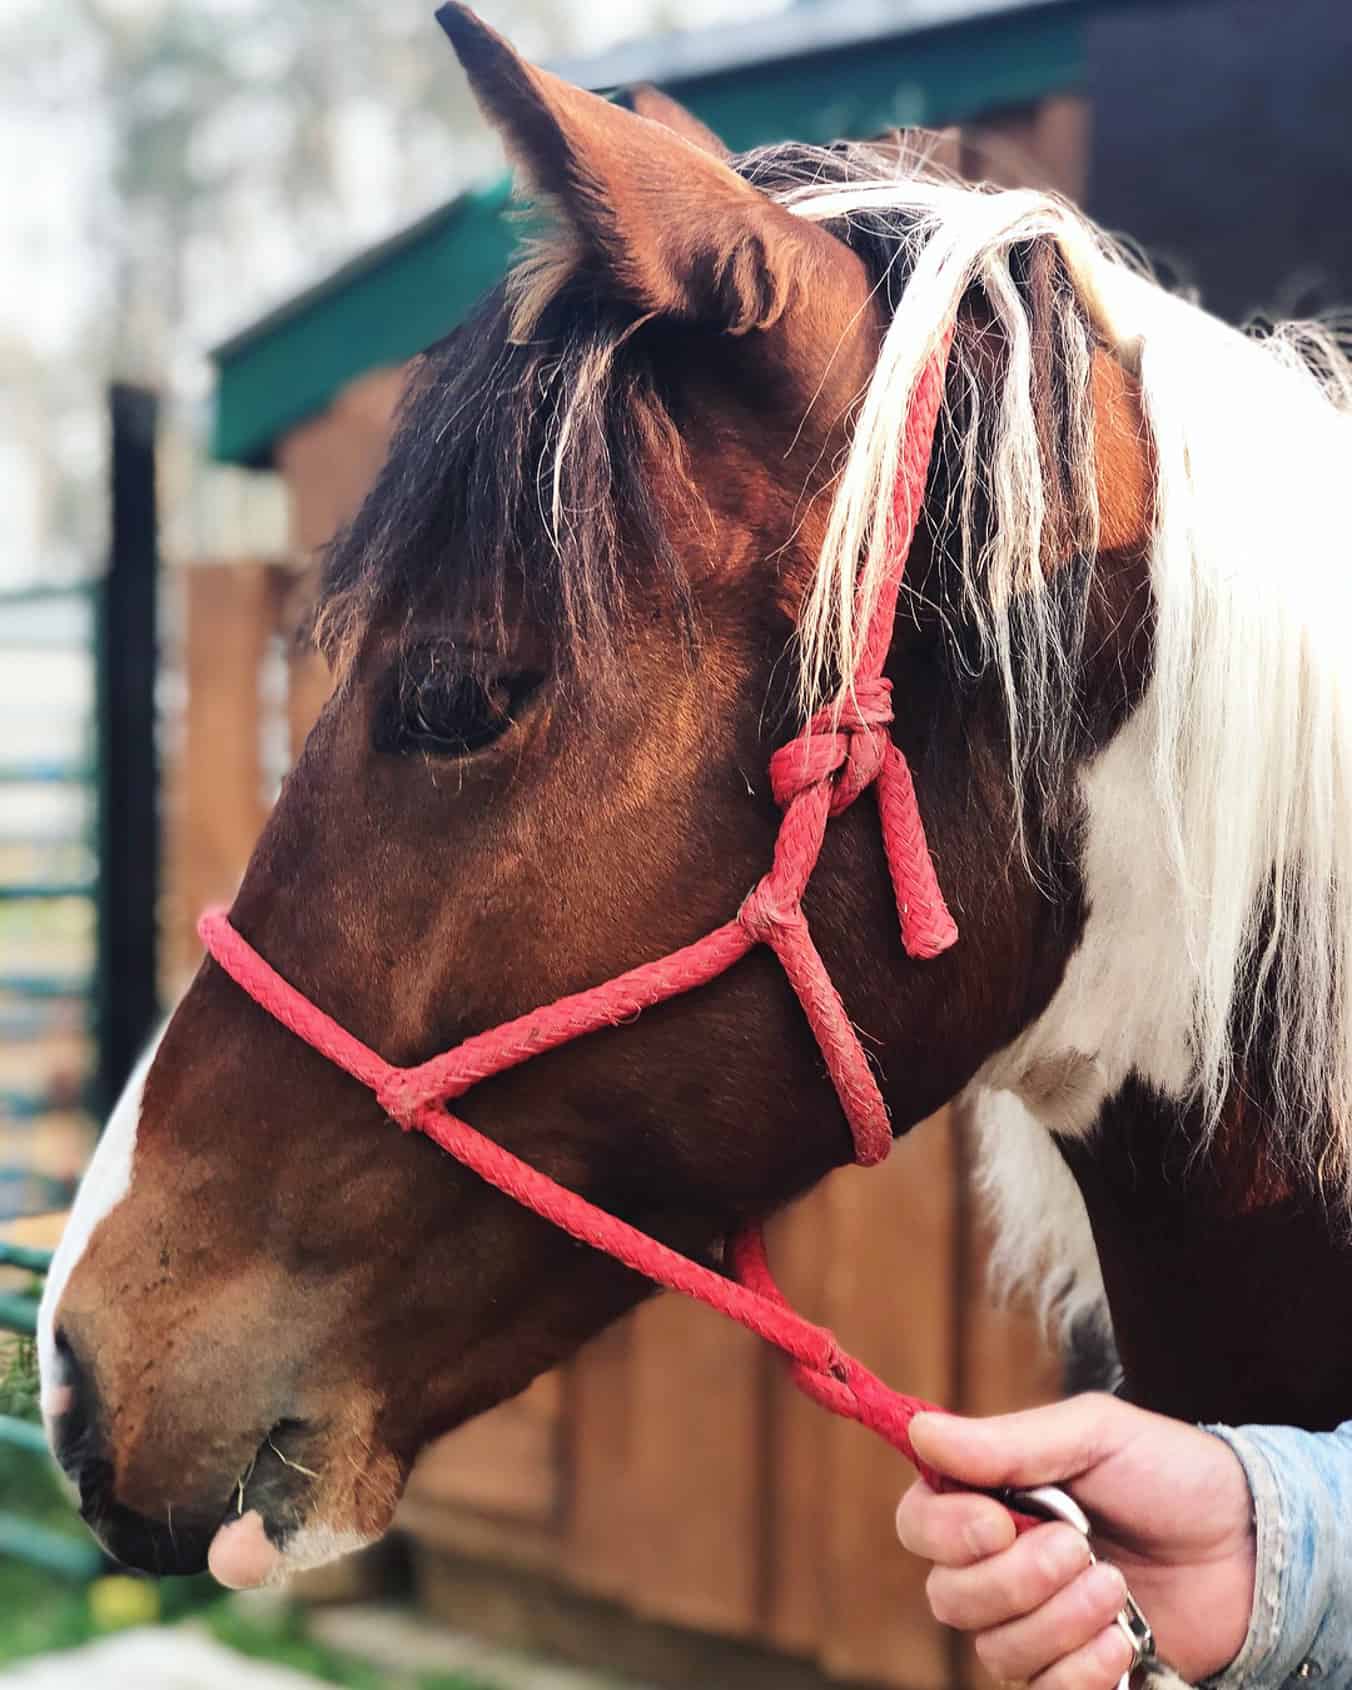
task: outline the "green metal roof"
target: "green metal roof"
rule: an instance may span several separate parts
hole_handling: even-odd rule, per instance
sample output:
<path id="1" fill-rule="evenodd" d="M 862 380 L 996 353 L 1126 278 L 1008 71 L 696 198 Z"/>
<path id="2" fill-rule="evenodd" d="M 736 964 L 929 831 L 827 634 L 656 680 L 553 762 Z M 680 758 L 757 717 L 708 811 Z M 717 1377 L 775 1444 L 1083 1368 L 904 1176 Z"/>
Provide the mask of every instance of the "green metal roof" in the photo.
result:
<path id="1" fill-rule="evenodd" d="M 516 223 L 505 216 L 511 198 L 509 178 L 463 195 L 388 242 L 366 253 L 213 352 L 218 371 L 212 456 L 222 461 L 258 467 L 269 465 L 277 438 L 310 416 L 322 411 L 342 387 L 365 371 L 405 361 L 448 332 L 505 272 L 518 234 Z"/>
<path id="2" fill-rule="evenodd" d="M 1084 5 L 1068 0 L 1029 5 L 1005 0 L 919 0 L 899 16 L 891 5 L 827 0 L 732 30 L 660 38 L 586 64 L 565 67 L 571 78 L 604 87 L 619 81 L 657 81 L 738 150 L 790 137 L 813 142 L 874 135 L 896 125 L 942 126 L 1077 86 L 1082 76 Z M 270 463 L 278 437 L 324 408 L 347 383 L 370 368 L 401 363 L 451 330 L 507 269 L 520 226 L 508 215 L 511 182 L 507 179 L 465 195 L 368 253 L 214 351 L 218 372 L 213 456 L 222 461 L 261 467 Z"/>

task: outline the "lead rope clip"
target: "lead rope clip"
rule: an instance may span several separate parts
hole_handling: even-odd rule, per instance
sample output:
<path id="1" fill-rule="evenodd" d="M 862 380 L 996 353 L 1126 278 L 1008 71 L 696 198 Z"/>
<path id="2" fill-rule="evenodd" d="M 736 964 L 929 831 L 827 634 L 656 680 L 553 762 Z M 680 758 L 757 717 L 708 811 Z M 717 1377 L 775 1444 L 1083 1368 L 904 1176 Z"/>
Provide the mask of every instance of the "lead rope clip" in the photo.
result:
<path id="1" fill-rule="evenodd" d="M 1081 1508 L 1067 1492 L 1056 1486 L 1043 1486 L 1020 1490 L 1011 1489 L 998 1492 L 999 1499 L 1015 1511 L 1049 1521 L 1059 1521 L 1070 1525 L 1090 1541 L 1091 1535 L 1090 1522 Z M 1133 1659 L 1118 1683 L 1117 1690 L 1130 1690 L 1132 1678 L 1141 1666 L 1156 1659 L 1154 1631 L 1128 1588 L 1123 1607 L 1115 1617 L 1115 1623 L 1132 1647 Z M 1097 1560 L 1091 1548 L 1091 1566 Z"/>

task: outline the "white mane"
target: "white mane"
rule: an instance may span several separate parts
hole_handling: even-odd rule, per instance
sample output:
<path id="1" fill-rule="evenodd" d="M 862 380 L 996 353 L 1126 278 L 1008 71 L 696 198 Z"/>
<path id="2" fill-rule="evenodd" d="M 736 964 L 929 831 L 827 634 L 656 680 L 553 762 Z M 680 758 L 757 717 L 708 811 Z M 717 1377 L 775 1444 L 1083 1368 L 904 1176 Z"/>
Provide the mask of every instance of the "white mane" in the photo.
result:
<path id="1" fill-rule="evenodd" d="M 1045 497 L 1032 398 L 1033 344 L 1028 316 L 1010 268 L 1012 249 L 1043 238 L 1056 242 L 1086 323 L 1139 380 L 1157 466 L 1157 513 L 1151 572 L 1157 618 L 1152 679 L 1133 723 L 1142 771 L 1135 823 L 1156 867 L 1123 892 L 1122 933 L 1161 919 L 1151 899 L 1169 910 L 1170 995 L 1181 1008 L 1184 1084 L 1215 1124 L 1264 1002 L 1277 1013 L 1266 1031 L 1283 1106 L 1277 1149 L 1334 1195 L 1352 1194 L 1352 524 L 1345 509 L 1352 468 L 1352 368 L 1327 330 L 1291 326 L 1259 341 L 1236 333 L 1140 274 L 1085 219 L 1056 197 L 1028 190 L 1000 192 L 880 172 L 875 162 L 857 183 L 807 183 L 782 197 L 795 214 L 817 221 L 895 216 L 907 280 L 860 411 L 801 628 L 805 703 L 850 684 L 857 643 L 855 592 L 862 585 L 866 616 L 882 574 L 898 451 L 913 386 L 965 292 L 979 281 L 1008 344 L 1007 374 L 996 398 L 994 462 L 975 463 L 975 426 L 962 443 L 966 481 L 984 473 L 995 519 L 980 549 L 966 508 L 951 514 L 962 557 L 967 605 L 1008 700 L 1013 779 L 1038 771 L 1027 747 L 1058 744 L 1054 681 L 1067 654 L 1041 563 Z M 1151 1074 L 1152 982 L 1143 978 L 1122 1011 L 1120 1070 Z M 1059 336 L 1072 416 L 1088 415 L 1090 334 Z M 1091 416 L 1070 469 L 1090 533 L 1097 534 Z M 1010 631 L 1016 620 L 1020 644 L 1017 682 Z"/>

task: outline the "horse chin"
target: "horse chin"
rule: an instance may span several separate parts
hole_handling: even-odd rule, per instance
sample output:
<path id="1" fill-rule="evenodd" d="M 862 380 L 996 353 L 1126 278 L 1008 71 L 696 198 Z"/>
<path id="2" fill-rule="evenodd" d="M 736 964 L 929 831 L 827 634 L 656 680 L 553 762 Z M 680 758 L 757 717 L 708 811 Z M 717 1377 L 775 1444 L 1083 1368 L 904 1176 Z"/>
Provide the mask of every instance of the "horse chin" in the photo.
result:
<path id="1" fill-rule="evenodd" d="M 293 1573 L 323 1565 L 372 1544 L 389 1528 L 403 1485 L 405 1469 L 375 1438 L 368 1403 L 353 1402 L 346 1413 L 320 1427 L 301 1421 L 280 1421 L 262 1441 L 247 1471 L 238 1478 L 234 1504 L 212 1536 L 206 1558 L 207 1568 L 220 1584 L 236 1590 L 277 1584 Z"/>
<path id="2" fill-rule="evenodd" d="M 330 1495 L 321 1482 L 280 1499 L 267 1487 L 242 1486 L 237 1501 L 212 1536 L 206 1552 L 206 1567 L 221 1586 L 236 1590 L 278 1585 L 292 1574 L 327 1564 L 375 1543 L 388 1529 L 403 1482 L 391 1472 L 381 1483 L 378 1496 Z M 339 1450 L 338 1462 L 347 1466 L 347 1456 Z M 362 1504 L 360 1518 L 355 1515 L 358 1501 Z"/>

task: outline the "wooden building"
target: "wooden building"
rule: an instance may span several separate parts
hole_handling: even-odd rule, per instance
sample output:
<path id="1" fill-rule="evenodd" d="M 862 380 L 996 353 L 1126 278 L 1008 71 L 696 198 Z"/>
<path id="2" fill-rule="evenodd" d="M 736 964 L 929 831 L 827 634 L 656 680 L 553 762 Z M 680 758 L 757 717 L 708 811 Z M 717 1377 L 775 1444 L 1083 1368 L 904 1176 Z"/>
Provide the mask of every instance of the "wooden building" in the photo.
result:
<path id="1" fill-rule="evenodd" d="M 979 1678 L 970 1657 L 927 1618 L 922 1568 L 897 1550 L 890 1516 L 909 1473 L 877 1440 L 805 1403 L 754 1339 L 668 1297 L 618 1326 L 562 1371 L 431 1451 L 415 1477 L 402 1515 L 427 1601 L 472 1627 L 539 1640 L 666 1684 L 791 1689 L 829 1679 L 930 1690 Z M 215 450 L 222 461 L 278 471 L 291 497 L 290 556 L 185 571 L 187 715 L 171 842 L 173 907 L 182 919 L 207 899 L 229 893 L 262 818 L 269 745 L 297 744 L 325 691 L 316 659 L 282 651 L 311 555 L 355 507 L 383 454 L 406 360 L 451 328 L 509 261 L 508 183 L 466 193 L 220 348 Z M 977 0 L 815 0 L 756 23 L 643 43 L 564 72 L 593 87 L 658 82 L 739 148 L 780 138 L 872 137 L 898 125 L 951 126 L 946 157 L 969 175 L 1052 184 L 1094 206 L 1089 89 L 1102 90 L 1115 125 L 1103 149 L 1109 203 L 1148 199 L 1147 173 L 1166 169 L 1141 92 L 1121 80 L 1187 14 L 1225 7 L 1126 7 Z M 984 1241 L 965 1178 L 965 1146 L 946 1116 L 913 1134 L 882 1171 L 840 1173 L 778 1224 L 771 1245 L 790 1292 L 888 1379 L 967 1411 L 1006 1409 L 1051 1392 L 1056 1371 L 1026 1321 L 991 1310 L 983 1286 Z M 1194 206 L 1202 269 L 1207 211 Z M 1179 49 L 1204 52 L 1197 26 Z"/>

